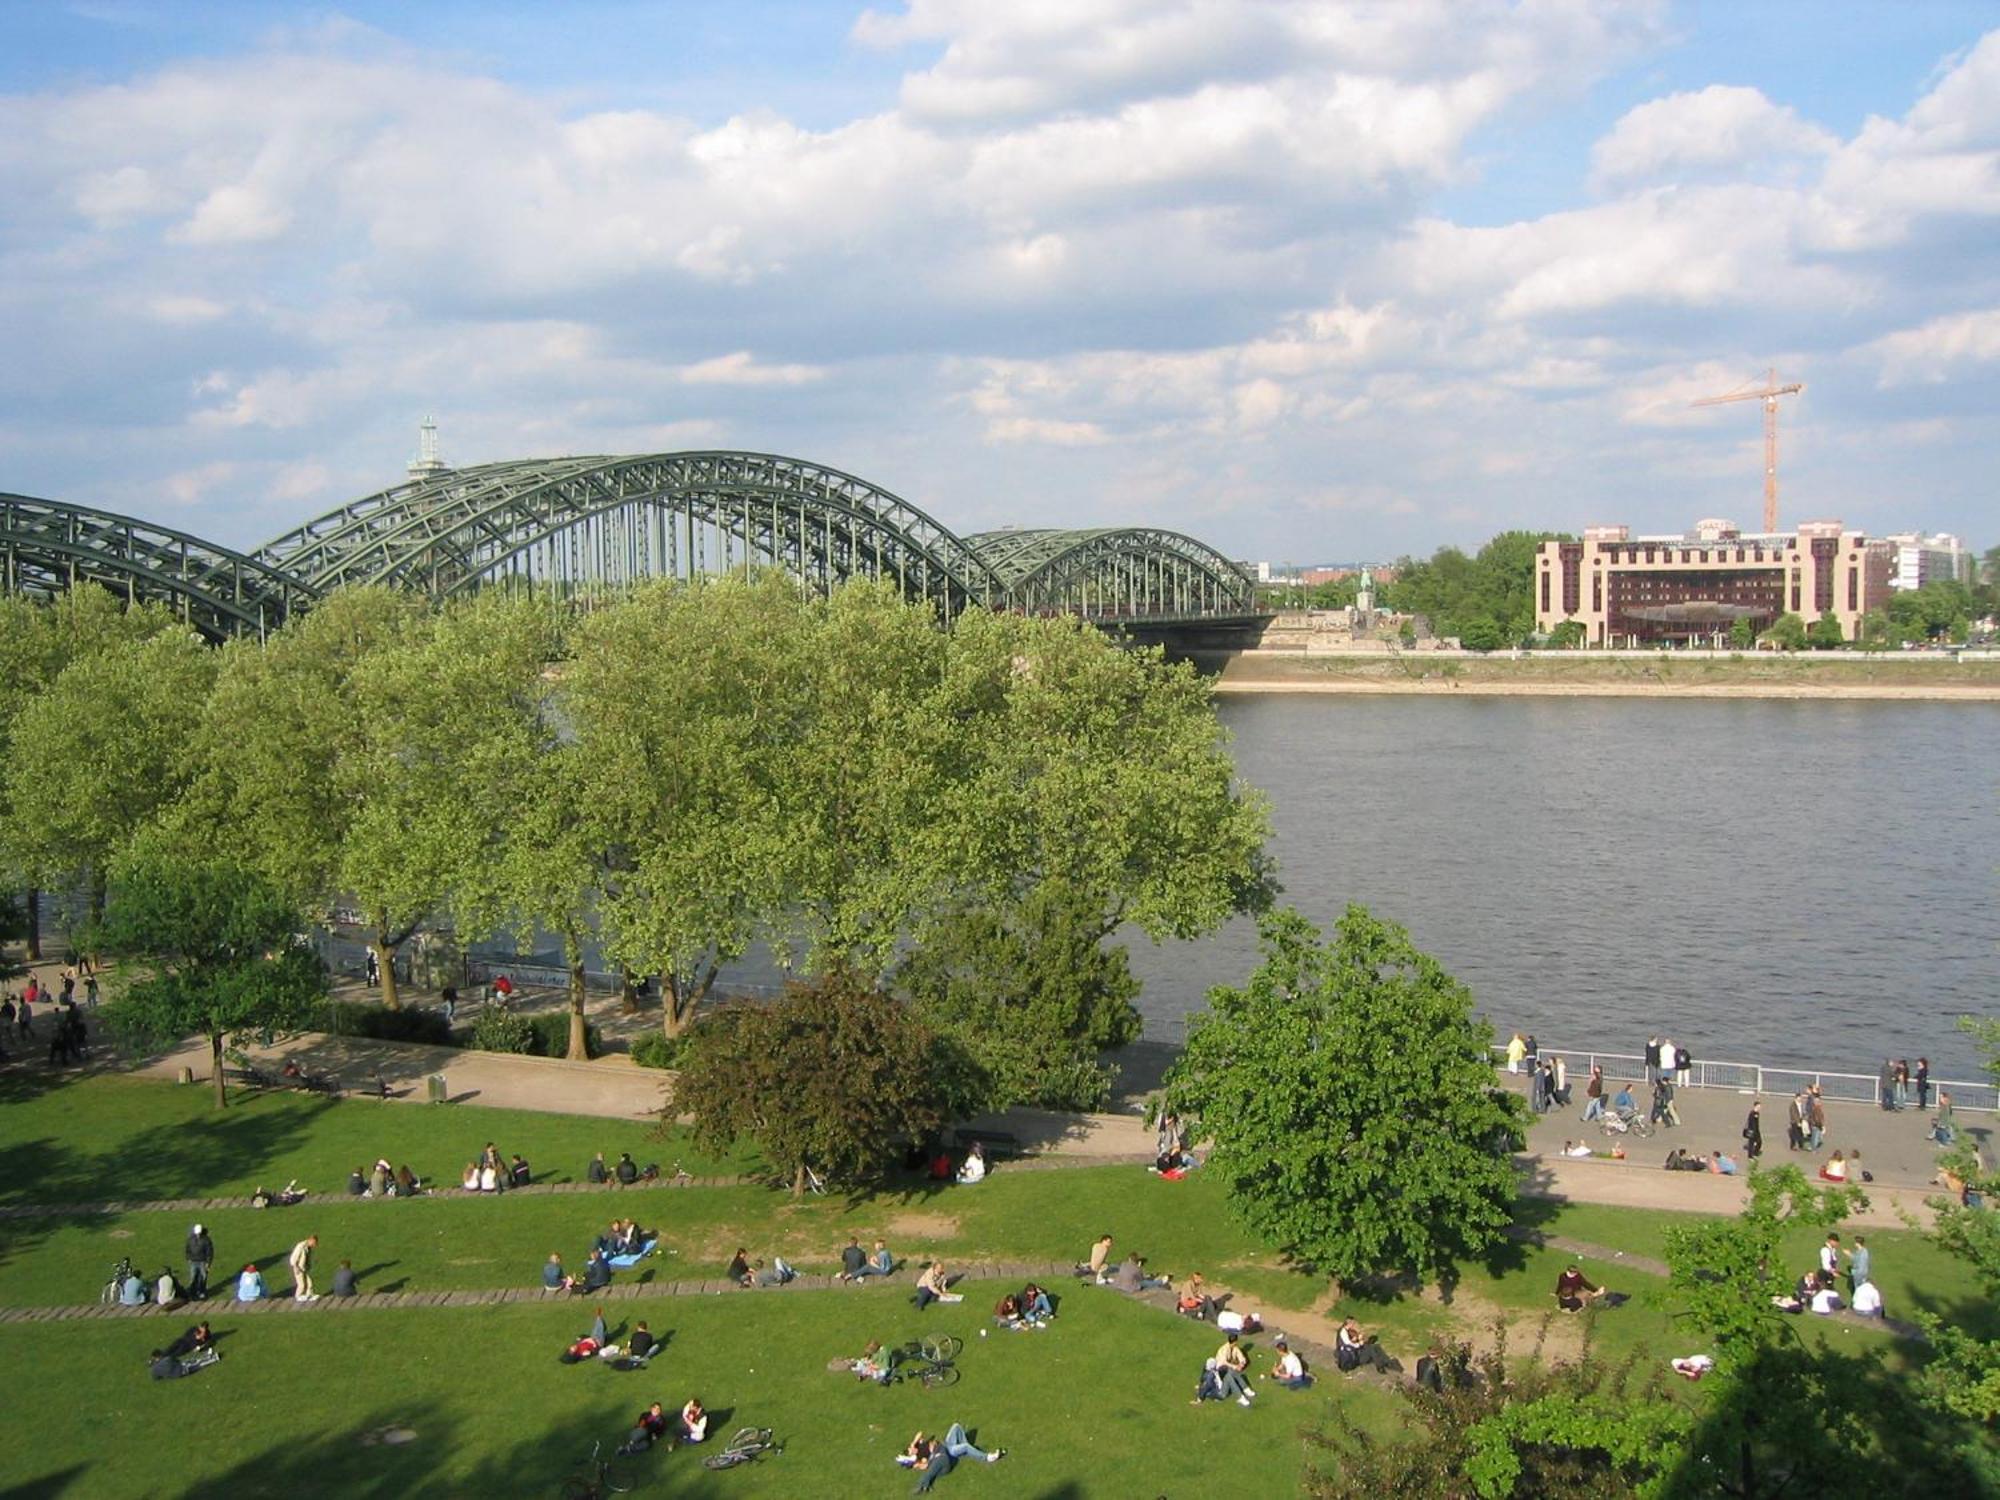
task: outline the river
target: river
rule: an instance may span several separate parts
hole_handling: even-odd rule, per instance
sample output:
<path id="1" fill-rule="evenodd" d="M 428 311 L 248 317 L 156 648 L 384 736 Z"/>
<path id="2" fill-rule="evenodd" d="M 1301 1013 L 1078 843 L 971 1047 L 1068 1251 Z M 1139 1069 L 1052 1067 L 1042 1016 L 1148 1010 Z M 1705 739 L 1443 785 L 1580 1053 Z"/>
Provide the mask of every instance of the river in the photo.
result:
<path id="1" fill-rule="evenodd" d="M 1243 778 L 1269 795 L 1284 900 L 1328 928 L 1350 901 L 1397 922 L 1468 985 L 1502 1037 L 1516 1026 L 1557 1047 L 1635 1051 L 1657 1030 L 1700 1057 L 1874 1072 L 1885 1055 L 1930 1057 L 1935 1077 L 1978 1078 L 1976 1057 L 1953 1018 L 1999 1009 L 2000 704 L 1396 696 L 1232 695 L 1218 701 Z M 1238 984 L 1256 963 L 1256 931 L 1246 920 L 1195 943 L 1132 943 L 1149 1043 L 1173 1045 L 1212 984 Z"/>

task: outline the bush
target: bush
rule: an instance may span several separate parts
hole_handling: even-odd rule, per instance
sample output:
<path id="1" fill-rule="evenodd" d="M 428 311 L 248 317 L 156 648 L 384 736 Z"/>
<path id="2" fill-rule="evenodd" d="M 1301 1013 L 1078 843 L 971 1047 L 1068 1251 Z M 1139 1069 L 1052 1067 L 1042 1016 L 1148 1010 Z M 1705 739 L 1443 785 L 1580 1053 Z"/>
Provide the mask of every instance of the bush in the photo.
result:
<path id="1" fill-rule="evenodd" d="M 685 1050 L 685 1037 L 669 1037 L 660 1031 L 651 1031 L 631 1044 L 630 1055 L 636 1064 L 643 1067 L 659 1069 L 672 1069 L 680 1067 Z"/>
<path id="2" fill-rule="evenodd" d="M 390 1009 L 382 1004 L 355 1004 L 335 1002 L 329 1005 L 326 1031 L 336 1035 L 437 1045 L 454 1045 L 450 1029 L 441 1012 L 423 1008 Z"/>
<path id="3" fill-rule="evenodd" d="M 485 1007 L 473 1028 L 473 1048 L 480 1050 L 527 1055 L 532 1053 L 535 1039 L 533 1028 L 527 1018 L 492 1007 Z"/>
<path id="4" fill-rule="evenodd" d="M 532 1032 L 531 1045 L 526 1049 L 531 1055 L 558 1058 L 566 1057 L 569 1049 L 570 1017 L 567 1010 L 538 1012 L 527 1019 Z M 586 1056 L 593 1059 L 602 1055 L 602 1040 L 599 1028 L 595 1024 L 585 1023 Z"/>

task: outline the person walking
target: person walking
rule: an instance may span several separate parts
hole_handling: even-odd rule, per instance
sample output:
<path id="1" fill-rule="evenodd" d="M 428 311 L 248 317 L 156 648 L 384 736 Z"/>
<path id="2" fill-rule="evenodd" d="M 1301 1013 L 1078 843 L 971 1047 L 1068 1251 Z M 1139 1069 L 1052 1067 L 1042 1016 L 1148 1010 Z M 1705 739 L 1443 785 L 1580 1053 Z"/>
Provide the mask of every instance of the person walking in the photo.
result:
<path id="1" fill-rule="evenodd" d="M 1795 1092 L 1790 1102 L 1788 1114 L 1788 1146 L 1791 1151 L 1796 1152 L 1806 1149 L 1807 1094 L 1803 1086 Z"/>
<path id="2" fill-rule="evenodd" d="M 1754 1161 L 1760 1157 L 1763 1147 L 1761 1127 L 1760 1102 L 1753 1100 L 1742 1133 L 1747 1158 Z"/>
<path id="3" fill-rule="evenodd" d="M 188 1235 L 185 1248 L 187 1265 L 187 1295 L 192 1300 L 204 1299 L 208 1293 L 208 1279 L 214 1256 L 213 1242 L 204 1225 L 196 1223 Z"/>
<path id="4" fill-rule="evenodd" d="M 313 1254 L 318 1242 L 316 1234 L 307 1236 L 295 1244 L 288 1259 L 288 1264 L 294 1283 L 294 1300 L 300 1302 L 309 1302 L 319 1299 L 314 1291 L 310 1274 Z"/>
<path id="5" fill-rule="evenodd" d="M 1605 1109 L 1605 1088 L 1601 1065 L 1593 1064 L 1586 1090 L 1586 1105 L 1582 1118 L 1587 1123 L 1604 1115 Z"/>

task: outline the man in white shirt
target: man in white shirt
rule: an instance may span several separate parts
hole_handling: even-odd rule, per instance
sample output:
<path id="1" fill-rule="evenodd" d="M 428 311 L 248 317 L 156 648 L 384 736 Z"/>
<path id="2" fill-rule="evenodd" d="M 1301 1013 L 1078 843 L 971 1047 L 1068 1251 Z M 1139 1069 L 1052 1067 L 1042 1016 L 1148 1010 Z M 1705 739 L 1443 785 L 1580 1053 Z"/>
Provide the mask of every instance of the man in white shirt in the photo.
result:
<path id="1" fill-rule="evenodd" d="M 1884 1316 L 1882 1298 L 1879 1290 L 1872 1281 L 1862 1281 L 1854 1288 L 1852 1305 L 1852 1309 L 1857 1315 L 1876 1317 Z"/>
<path id="2" fill-rule="evenodd" d="M 1290 1350 L 1286 1339 L 1282 1335 L 1273 1342 L 1277 1355 L 1271 1376 L 1279 1385 L 1296 1390 L 1305 1388 L 1310 1382 L 1302 1358 Z"/>
<path id="3" fill-rule="evenodd" d="M 310 1272 L 313 1252 L 317 1245 L 317 1235 L 309 1235 L 294 1245 L 289 1257 L 288 1264 L 295 1285 L 294 1296 L 296 1301 L 305 1302 L 317 1300 L 317 1295 L 313 1290 Z"/>
<path id="4" fill-rule="evenodd" d="M 1830 1286 L 1835 1282 L 1839 1267 L 1840 1240 L 1838 1234 L 1829 1234 L 1819 1253 L 1819 1263 L 1823 1282 Z"/>

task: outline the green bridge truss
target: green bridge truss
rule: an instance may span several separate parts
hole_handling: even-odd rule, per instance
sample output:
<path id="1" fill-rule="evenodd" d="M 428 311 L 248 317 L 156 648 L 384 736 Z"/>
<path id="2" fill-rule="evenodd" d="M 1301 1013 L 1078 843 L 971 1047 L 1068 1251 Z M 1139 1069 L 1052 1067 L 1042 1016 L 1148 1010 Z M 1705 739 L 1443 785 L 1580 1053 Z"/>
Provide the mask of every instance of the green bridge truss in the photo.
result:
<path id="1" fill-rule="evenodd" d="M 128 518 L 28 497 L 0 496 L 0 557 L 7 589 L 44 594 L 81 578 L 106 583 L 134 598 L 164 599 L 210 637 L 268 630 L 330 588 L 365 583 L 400 585 L 443 599 L 503 579 L 584 595 L 654 577 L 689 577 L 776 566 L 822 591 L 854 576 L 893 580 L 909 597 L 931 600 L 947 618 L 973 606 L 1146 626 L 1246 621 L 1258 614 L 1250 579 L 1237 565 L 1194 538 L 1158 529 L 1004 530 L 959 537 L 917 507 L 854 476 L 797 459 L 738 451 L 508 461 L 427 472 L 315 518 L 247 555 Z"/>

